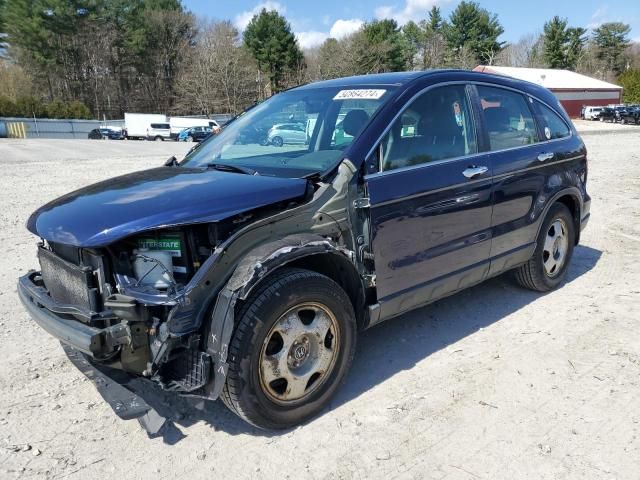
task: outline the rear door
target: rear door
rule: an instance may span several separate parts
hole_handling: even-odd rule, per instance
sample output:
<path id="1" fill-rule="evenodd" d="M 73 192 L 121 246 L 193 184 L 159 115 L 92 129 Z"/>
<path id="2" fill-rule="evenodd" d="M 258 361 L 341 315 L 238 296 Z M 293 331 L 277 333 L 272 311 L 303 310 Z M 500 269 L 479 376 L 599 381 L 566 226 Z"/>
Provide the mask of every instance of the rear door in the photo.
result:
<path id="1" fill-rule="evenodd" d="M 550 109 L 538 101 L 519 91 L 495 85 L 476 85 L 489 148 L 494 177 L 493 196 L 491 263 L 490 275 L 498 274 L 529 259 L 534 251 L 540 214 L 553 190 L 553 185 L 560 186 L 562 179 L 553 175 L 561 175 L 565 168 L 564 161 L 572 155 L 570 145 L 562 141 L 570 136 L 570 129 L 555 113 L 552 119 L 547 112 L 542 112 L 541 108 Z"/>
<path id="2" fill-rule="evenodd" d="M 491 167 L 487 153 L 478 153 L 476 125 L 467 86 L 461 83 L 430 88 L 412 100 L 396 118 L 376 149 L 381 172 L 366 176 L 367 190 L 370 198 L 371 242 L 375 264 L 377 290 L 382 319 L 391 317 L 482 280 L 487 275 L 490 250 L 491 196 Z"/>

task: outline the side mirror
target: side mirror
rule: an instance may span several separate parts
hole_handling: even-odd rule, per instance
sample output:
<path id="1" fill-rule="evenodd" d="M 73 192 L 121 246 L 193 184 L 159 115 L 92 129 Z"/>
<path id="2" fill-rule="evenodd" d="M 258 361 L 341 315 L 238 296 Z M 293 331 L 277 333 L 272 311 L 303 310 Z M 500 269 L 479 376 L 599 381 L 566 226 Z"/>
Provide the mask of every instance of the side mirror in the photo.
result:
<path id="1" fill-rule="evenodd" d="M 177 166 L 178 164 L 178 162 L 175 156 L 171 156 L 164 162 L 164 166 L 169 167 Z"/>

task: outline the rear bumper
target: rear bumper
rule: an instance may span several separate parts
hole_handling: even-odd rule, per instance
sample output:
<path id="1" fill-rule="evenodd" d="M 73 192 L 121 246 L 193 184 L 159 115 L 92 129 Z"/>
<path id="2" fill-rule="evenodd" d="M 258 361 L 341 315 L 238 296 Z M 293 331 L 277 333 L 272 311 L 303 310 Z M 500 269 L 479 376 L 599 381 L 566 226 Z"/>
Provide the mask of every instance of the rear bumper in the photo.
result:
<path id="1" fill-rule="evenodd" d="M 580 231 L 581 231 L 585 229 L 590 219 L 590 214 L 591 198 L 587 195 L 583 203 L 582 212 L 581 210 Z"/>
<path id="2" fill-rule="evenodd" d="M 82 311 L 76 307 L 57 303 L 49 295 L 45 288 L 35 283 L 34 279 L 38 276 L 38 272 L 32 271 L 19 279 L 17 288 L 19 297 L 25 308 L 38 325 L 50 334 L 65 344 L 95 358 L 103 358 L 115 352 L 120 346 L 130 341 L 131 334 L 127 325 L 123 324 L 118 324 L 102 329 L 96 328 L 86 323 L 59 315 L 75 315 L 86 316 L 87 312 Z"/>
<path id="3" fill-rule="evenodd" d="M 590 219 L 590 214 L 586 214 L 581 220 L 580 231 L 581 229 L 581 231 L 585 229 Z"/>

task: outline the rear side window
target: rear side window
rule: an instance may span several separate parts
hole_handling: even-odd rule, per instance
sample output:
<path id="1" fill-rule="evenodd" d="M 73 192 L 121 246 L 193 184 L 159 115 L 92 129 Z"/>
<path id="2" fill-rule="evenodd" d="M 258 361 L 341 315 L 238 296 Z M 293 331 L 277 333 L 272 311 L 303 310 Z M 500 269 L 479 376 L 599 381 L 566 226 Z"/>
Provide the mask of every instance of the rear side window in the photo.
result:
<path id="1" fill-rule="evenodd" d="M 490 147 L 492 151 L 508 149 L 536 143 L 538 139 L 535 123 L 530 109 L 524 96 L 517 92 L 500 88 L 483 86 L 477 86 L 481 101 L 490 142 Z"/>
<path id="2" fill-rule="evenodd" d="M 477 153 L 474 128 L 470 106 L 464 85 L 449 85 L 435 88 L 424 93 L 412 102 L 404 112 L 396 120 L 381 141 L 382 169 L 386 171 L 441 160 Z"/>
<path id="3" fill-rule="evenodd" d="M 537 103 L 538 108 L 544 121 L 544 132 L 548 140 L 564 138 L 570 136 L 570 129 L 558 114 L 546 106 L 540 103 Z"/>

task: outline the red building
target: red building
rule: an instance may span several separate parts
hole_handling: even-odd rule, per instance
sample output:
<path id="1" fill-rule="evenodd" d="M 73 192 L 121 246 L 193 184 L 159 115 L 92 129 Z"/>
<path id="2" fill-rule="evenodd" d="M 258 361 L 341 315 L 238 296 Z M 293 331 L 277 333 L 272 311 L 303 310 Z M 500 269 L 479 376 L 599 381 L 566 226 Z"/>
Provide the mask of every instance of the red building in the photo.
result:
<path id="1" fill-rule="evenodd" d="M 504 75 L 538 84 L 552 91 L 566 110 L 570 117 L 574 118 L 579 117 L 582 106 L 605 106 L 611 104 L 620 104 L 622 100 L 622 87 L 567 70 L 487 66 L 480 65 L 473 70 L 476 71 Z"/>

